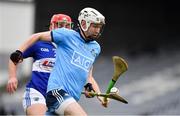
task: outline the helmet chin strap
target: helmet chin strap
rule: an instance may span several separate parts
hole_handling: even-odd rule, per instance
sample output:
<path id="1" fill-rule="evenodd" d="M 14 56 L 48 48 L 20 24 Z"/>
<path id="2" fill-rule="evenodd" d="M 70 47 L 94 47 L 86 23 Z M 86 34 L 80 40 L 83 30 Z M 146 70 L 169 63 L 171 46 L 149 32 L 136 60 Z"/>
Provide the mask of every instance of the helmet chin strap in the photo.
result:
<path id="1" fill-rule="evenodd" d="M 84 32 L 79 23 L 78 22 L 78 26 L 82 32 L 85 38 L 83 38 L 85 41 L 87 43 L 91 41 L 94 41 L 94 39 L 89 36 L 86 36 Z"/>

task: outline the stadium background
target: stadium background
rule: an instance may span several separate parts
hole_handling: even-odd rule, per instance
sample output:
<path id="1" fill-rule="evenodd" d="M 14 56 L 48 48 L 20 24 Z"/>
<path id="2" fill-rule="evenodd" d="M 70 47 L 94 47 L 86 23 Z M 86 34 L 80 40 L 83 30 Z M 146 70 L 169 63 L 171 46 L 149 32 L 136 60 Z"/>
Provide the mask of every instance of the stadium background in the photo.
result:
<path id="1" fill-rule="evenodd" d="M 173 1 L 162 1 L 164 0 L 148 1 L 142 0 L 136 1 L 132 0 L 120 1 L 106 1 L 101 0 L 95 1 L 91 0 L 87 1 L 53 0 L 34 0 L 36 1 L 28 0 L 0 0 L 0 7 L 4 4 L 20 4 L 25 6 L 31 4 L 33 11 L 32 26 L 30 31 L 24 36 L 24 38 L 35 32 L 48 30 L 48 26 L 51 16 L 55 13 L 64 13 L 70 15 L 75 23 L 77 23 L 77 17 L 80 10 L 85 7 L 92 7 L 100 11 L 106 18 L 106 24 L 101 39 L 99 41 L 102 46 L 102 53 L 94 67 L 95 67 L 94 76 L 104 92 L 113 72 L 113 66 L 111 56 L 116 55 L 120 56 L 127 60 L 130 69 L 121 77 L 116 85 L 120 90 L 121 95 L 125 97 L 129 101 L 129 105 L 122 104 L 115 101 L 110 102 L 109 108 L 102 108 L 95 98 L 91 99 L 87 99 L 83 96 L 79 103 L 82 105 L 89 115 L 121 115 L 126 114 L 133 115 L 131 114 L 144 115 L 155 115 L 159 114 L 164 115 L 170 114 L 171 115 L 180 115 L 179 109 L 180 107 L 179 92 L 180 84 L 179 86 L 180 78 L 180 57 L 179 53 L 180 35 L 180 9 L 177 2 Z M 0 94 L 0 108 L 1 114 L 24 114 L 22 108 L 20 98 L 24 88 L 24 82 L 28 81 L 29 71 L 25 72 L 19 71 L 19 82 L 20 80 L 19 89 L 16 94 L 10 95 L 5 92 L 5 83 L 0 84 L 0 88 L 4 92 Z M 1 73 L 0 78 L 8 78 L 7 73 L 7 67 L 8 55 L 19 45 L 22 40 L 18 42 L 17 37 L 12 37 L 6 42 L 12 44 L 11 39 L 16 42 L 13 47 L 9 46 L 7 52 L 1 47 L 0 54 L 1 61 L 0 62 L 1 69 L 5 74 Z M 13 23 L 9 26 L 7 22 L 6 26 L 12 29 L 8 33 L 14 33 L 16 28 Z M 7 46 L 9 45 L 2 44 L 4 40 L 2 37 L 7 37 L 3 35 L 3 28 L 0 33 L 1 46 Z M 0 24 L 3 24 L 2 19 L 3 10 L 0 10 Z M 26 24 L 23 23 L 19 33 L 24 33 L 22 28 L 26 28 Z M 12 18 L 12 22 L 16 15 L 9 14 Z M 21 17 L 25 22 L 27 17 Z M 27 6 L 22 9 L 26 10 Z M 21 38 L 21 35 L 17 36 Z"/>

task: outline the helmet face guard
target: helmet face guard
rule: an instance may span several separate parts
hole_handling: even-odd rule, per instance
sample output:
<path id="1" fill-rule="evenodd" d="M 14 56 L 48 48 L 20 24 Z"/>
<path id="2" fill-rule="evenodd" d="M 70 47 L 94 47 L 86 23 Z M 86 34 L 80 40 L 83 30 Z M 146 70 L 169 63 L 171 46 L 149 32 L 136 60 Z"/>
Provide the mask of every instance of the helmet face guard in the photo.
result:
<path id="1" fill-rule="evenodd" d="M 68 15 L 62 14 L 57 14 L 53 15 L 53 17 L 51 19 L 50 26 L 50 30 L 63 27 L 71 29 L 73 28 L 73 24 L 70 17 Z"/>
<path id="2" fill-rule="evenodd" d="M 92 23 L 105 25 L 105 18 L 101 13 L 96 10 L 92 8 L 84 8 L 84 9 L 80 11 L 78 19 L 79 23 L 80 26 L 83 31 L 87 31 L 91 24 Z M 81 24 L 81 23 L 83 19 L 86 23 L 86 28 L 83 28 Z"/>
<path id="3" fill-rule="evenodd" d="M 67 28 L 72 29 L 74 25 L 74 23 L 72 22 L 62 21 L 58 21 L 55 23 L 53 24 L 56 24 L 58 28 L 64 27 Z"/>

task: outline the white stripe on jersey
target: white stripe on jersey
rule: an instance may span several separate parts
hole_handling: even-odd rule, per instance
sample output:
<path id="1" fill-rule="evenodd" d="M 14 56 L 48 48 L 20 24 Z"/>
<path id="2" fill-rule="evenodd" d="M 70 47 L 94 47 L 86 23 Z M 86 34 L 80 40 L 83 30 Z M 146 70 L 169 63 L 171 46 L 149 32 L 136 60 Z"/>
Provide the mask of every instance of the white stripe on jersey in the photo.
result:
<path id="1" fill-rule="evenodd" d="M 42 58 L 44 59 L 37 60 L 34 62 L 33 63 L 32 71 L 44 72 L 49 73 L 50 73 L 55 63 L 55 58 Z"/>

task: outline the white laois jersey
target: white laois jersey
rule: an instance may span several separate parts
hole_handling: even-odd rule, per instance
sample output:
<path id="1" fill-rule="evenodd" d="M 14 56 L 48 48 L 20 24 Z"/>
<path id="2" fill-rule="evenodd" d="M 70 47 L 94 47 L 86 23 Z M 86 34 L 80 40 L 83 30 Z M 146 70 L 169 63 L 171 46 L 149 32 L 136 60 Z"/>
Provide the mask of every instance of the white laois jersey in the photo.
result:
<path id="1" fill-rule="evenodd" d="M 55 63 L 55 52 L 56 48 L 55 47 L 51 42 L 39 41 L 38 41 L 29 48 L 24 52 L 23 53 L 23 58 L 25 58 L 32 57 L 33 59 L 32 71 L 31 78 L 29 82 L 26 86 L 28 88 L 33 88 L 40 92 L 44 97 L 45 97 L 47 89 L 47 84 L 49 77 L 51 71 Z"/>

